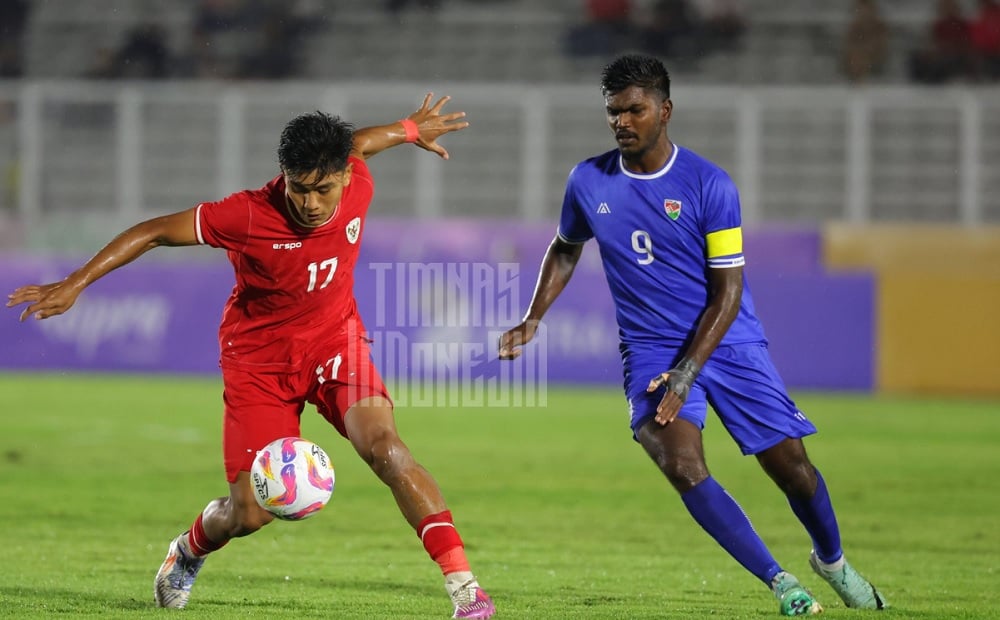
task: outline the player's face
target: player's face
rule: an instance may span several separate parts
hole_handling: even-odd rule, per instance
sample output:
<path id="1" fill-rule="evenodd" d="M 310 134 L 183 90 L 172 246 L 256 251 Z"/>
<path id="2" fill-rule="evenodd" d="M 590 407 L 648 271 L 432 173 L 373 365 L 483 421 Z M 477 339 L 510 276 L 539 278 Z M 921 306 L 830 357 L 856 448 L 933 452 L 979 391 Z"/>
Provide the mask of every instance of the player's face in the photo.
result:
<path id="1" fill-rule="evenodd" d="M 324 177 L 320 177 L 318 172 L 314 171 L 300 176 L 293 176 L 286 172 L 284 177 L 288 202 L 293 214 L 301 224 L 312 227 L 322 225 L 332 218 L 339 204 L 345 187 L 350 184 L 352 165 L 348 164 L 344 170 L 331 173 Z"/>
<path id="2" fill-rule="evenodd" d="M 631 86 L 623 90 L 606 96 L 606 113 L 609 126 L 614 134 L 620 151 L 626 159 L 638 159 L 657 145 L 665 136 L 665 127 L 670 118 L 671 104 L 669 99 L 663 99 L 654 91 L 648 91 L 639 86 Z"/>

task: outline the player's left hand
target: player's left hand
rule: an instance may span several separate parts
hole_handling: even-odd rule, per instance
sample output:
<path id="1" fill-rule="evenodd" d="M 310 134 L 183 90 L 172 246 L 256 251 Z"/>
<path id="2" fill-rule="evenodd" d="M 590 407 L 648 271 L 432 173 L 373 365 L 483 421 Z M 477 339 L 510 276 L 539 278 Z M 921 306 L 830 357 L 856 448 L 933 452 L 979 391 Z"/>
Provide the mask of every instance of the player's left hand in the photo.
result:
<path id="1" fill-rule="evenodd" d="M 658 406 L 654 417 L 655 421 L 661 425 L 666 425 L 673 421 L 679 413 L 681 407 L 687 399 L 691 387 L 694 383 L 700 370 L 699 365 L 692 360 L 685 358 L 674 368 L 662 373 L 651 379 L 647 388 L 648 393 L 654 392 L 662 386 L 666 386 L 666 392 Z"/>
<path id="2" fill-rule="evenodd" d="M 67 279 L 61 282 L 39 285 L 31 285 L 20 287 L 8 296 L 7 307 L 12 307 L 24 303 L 31 303 L 21 314 L 19 320 L 22 322 L 32 315 L 37 319 L 43 319 L 64 313 L 73 305 L 82 289 L 72 285 Z"/>
<path id="3" fill-rule="evenodd" d="M 529 343 L 533 338 L 539 326 L 539 321 L 533 320 L 527 321 L 527 320 L 508 330 L 499 337 L 498 344 L 498 357 L 502 360 L 513 360 L 518 358 L 522 353 L 522 345 Z"/>
<path id="4" fill-rule="evenodd" d="M 437 139 L 445 134 L 463 129 L 469 126 L 468 122 L 460 120 L 465 117 L 465 112 L 458 112 L 442 114 L 442 108 L 452 97 L 444 96 L 431 106 L 433 93 L 427 93 L 420 108 L 407 117 L 416 123 L 419 133 L 418 140 L 414 143 L 419 147 L 437 154 L 444 159 L 448 159 L 449 155 L 446 149 L 437 143 Z"/>

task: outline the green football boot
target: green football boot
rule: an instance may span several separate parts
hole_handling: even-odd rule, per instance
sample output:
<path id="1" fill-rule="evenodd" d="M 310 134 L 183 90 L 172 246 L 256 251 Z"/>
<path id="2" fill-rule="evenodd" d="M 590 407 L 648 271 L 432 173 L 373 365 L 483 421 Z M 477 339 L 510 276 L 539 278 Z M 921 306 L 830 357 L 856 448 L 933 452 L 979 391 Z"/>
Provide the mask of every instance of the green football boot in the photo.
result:
<path id="1" fill-rule="evenodd" d="M 889 607 L 888 603 L 873 585 L 862 576 L 845 560 L 840 568 L 836 570 L 827 570 L 820 566 L 819 561 L 814 551 L 810 554 L 809 562 L 813 570 L 829 584 L 849 608 L 879 610 Z"/>

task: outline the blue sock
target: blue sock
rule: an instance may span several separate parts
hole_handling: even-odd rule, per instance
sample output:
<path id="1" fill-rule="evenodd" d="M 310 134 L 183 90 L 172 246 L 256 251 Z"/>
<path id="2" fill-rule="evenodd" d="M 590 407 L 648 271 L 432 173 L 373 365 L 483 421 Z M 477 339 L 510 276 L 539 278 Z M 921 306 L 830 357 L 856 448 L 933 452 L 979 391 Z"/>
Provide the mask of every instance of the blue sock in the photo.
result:
<path id="1" fill-rule="evenodd" d="M 681 499 L 697 523 L 723 547 L 738 562 L 769 587 L 773 578 L 781 569 L 753 527 L 747 516 L 733 498 L 713 478 L 709 477 L 688 491 L 681 495 Z"/>
<path id="2" fill-rule="evenodd" d="M 817 487 L 812 499 L 805 501 L 790 497 L 788 501 L 794 513 L 802 523 L 811 537 L 818 558 L 825 563 L 832 563 L 838 560 L 843 555 L 839 529 L 837 521 L 824 479 L 816 469 Z"/>

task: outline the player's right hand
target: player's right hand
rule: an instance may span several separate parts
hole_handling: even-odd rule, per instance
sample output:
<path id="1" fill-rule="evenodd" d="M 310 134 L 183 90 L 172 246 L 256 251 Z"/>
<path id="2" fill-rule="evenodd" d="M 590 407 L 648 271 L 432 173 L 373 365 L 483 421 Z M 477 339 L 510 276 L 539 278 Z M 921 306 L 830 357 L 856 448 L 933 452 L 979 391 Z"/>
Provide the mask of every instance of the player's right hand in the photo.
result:
<path id="1" fill-rule="evenodd" d="M 72 285 L 65 281 L 41 285 L 29 285 L 17 288 L 14 292 L 8 295 L 7 307 L 13 307 L 23 303 L 30 303 L 21 314 L 19 320 L 23 322 L 32 315 L 39 320 L 62 314 L 72 307 L 82 289 Z"/>
<path id="2" fill-rule="evenodd" d="M 663 387 L 667 388 L 656 410 L 655 421 L 661 425 L 666 425 L 673 421 L 679 413 L 689 394 L 691 387 L 694 383 L 700 371 L 700 365 L 690 359 L 685 358 L 675 367 L 652 378 L 647 387 L 647 392 L 652 393 Z"/>
<path id="3" fill-rule="evenodd" d="M 522 353 L 521 346 L 531 341 L 536 333 L 539 322 L 532 320 L 523 322 L 502 334 L 498 340 L 499 359 L 504 360 L 512 360 L 518 358 Z"/>

